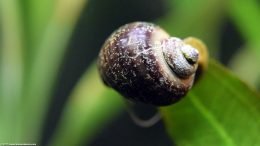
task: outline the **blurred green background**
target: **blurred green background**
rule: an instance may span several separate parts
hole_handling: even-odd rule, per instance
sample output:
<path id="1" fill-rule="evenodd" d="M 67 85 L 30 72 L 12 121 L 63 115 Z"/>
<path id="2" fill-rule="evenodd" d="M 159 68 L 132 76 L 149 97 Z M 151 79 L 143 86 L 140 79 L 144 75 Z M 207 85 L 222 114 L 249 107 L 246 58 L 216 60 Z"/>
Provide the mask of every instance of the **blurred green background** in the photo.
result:
<path id="1" fill-rule="evenodd" d="M 98 146 L 111 145 L 115 146 L 120 145 L 130 146 L 147 145 L 159 145 L 170 146 L 175 144 L 168 135 L 163 121 L 150 128 L 146 129 L 136 126 L 131 120 L 123 107 L 122 101 L 118 94 L 103 87 L 97 79 L 94 63 L 98 53 L 105 40 L 115 29 L 124 24 L 135 21 L 143 21 L 154 22 L 166 30 L 173 36 L 182 38 L 193 36 L 201 39 L 208 46 L 210 57 L 216 59 L 228 68 L 242 80 L 247 83 L 253 92 L 258 92 L 260 87 L 260 71 L 259 67 L 260 57 L 260 2 L 256 0 L 231 0 L 227 1 L 221 0 L 134 0 L 112 0 L 108 1 L 96 0 L 46 0 L 42 1 L 30 0 L 0 0 L 0 7 L 0 131 L 0 143 L 36 143 L 40 145 L 85 145 Z M 144 117 L 151 115 L 154 111 L 146 108 L 141 108 L 136 110 Z M 76 97 L 78 101 L 74 103 Z M 91 98 L 90 102 L 87 98 Z"/>

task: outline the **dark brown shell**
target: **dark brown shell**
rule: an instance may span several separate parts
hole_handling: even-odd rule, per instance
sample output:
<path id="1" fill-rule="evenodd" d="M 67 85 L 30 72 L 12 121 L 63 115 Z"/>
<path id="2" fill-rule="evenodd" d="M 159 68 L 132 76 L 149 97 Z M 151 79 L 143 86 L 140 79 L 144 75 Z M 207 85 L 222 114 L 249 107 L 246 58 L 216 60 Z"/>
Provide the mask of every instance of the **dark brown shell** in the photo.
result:
<path id="1" fill-rule="evenodd" d="M 193 83 L 195 72 L 197 68 L 197 59 L 195 62 L 191 62 L 183 53 L 176 55 L 164 54 L 166 53 L 161 50 L 169 48 L 173 50 L 179 46 L 168 46 L 163 43 L 169 39 L 173 39 L 163 30 L 154 24 L 142 22 L 135 22 L 122 26 L 109 37 L 103 46 L 99 54 L 98 65 L 100 74 L 105 84 L 115 89 L 125 97 L 130 100 L 136 102 L 140 102 L 158 106 L 169 105 L 176 102 L 186 95 L 186 94 L 191 87 Z M 176 67 L 169 64 L 176 63 L 176 61 L 172 61 L 172 58 L 164 59 L 168 56 L 185 58 L 180 62 L 187 61 L 183 64 L 188 64 L 190 68 L 190 72 L 188 69 L 183 75 L 181 68 L 176 71 Z M 177 58 L 177 63 L 177 65 L 179 62 Z"/>

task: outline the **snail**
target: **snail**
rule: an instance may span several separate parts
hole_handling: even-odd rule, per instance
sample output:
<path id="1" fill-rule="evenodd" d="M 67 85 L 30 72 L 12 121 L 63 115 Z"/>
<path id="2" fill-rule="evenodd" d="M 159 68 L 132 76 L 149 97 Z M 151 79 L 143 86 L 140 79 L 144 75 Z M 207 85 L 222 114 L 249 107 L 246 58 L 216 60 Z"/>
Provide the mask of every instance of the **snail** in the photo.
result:
<path id="1" fill-rule="evenodd" d="M 158 106 L 163 106 L 170 105 L 178 101 L 187 94 L 193 85 L 196 72 L 201 72 L 206 69 L 207 64 L 206 62 L 207 54 L 205 45 L 199 40 L 194 38 L 189 38 L 182 40 L 176 37 L 171 37 L 168 33 L 158 26 L 154 24 L 145 22 L 134 22 L 122 26 L 111 35 L 105 42 L 100 51 L 98 61 L 98 69 L 103 82 L 108 86 L 113 88 L 130 101 L 143 103 Z M 197 48 L 201 49 L 204 52 L 202 57 L 201 52 Z"/>

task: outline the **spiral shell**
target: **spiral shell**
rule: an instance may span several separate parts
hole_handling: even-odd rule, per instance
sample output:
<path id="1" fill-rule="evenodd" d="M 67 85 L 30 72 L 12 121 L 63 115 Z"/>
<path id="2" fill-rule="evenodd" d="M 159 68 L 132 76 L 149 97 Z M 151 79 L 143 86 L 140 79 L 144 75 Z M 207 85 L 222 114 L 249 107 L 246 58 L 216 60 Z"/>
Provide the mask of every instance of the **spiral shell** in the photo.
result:
<path id="1" fill-rule="evenodd" d="M 117 30 L 107 39 L 100 52 L 98 62 L 98 66 L 101 77 L 105 84 L 113 88 L 123 95 L 126 98 L 132 101 L 150 104 L 157 106 L 169 105 L 176 102 L 186 95 L 186 94 L 193 85 L 194 78 L 198 65 L 199 54 L 198 50 L 185 43 L 180 39 L 175 37 L 171 37 L 162 29 L 154 24 L 143 22 L 136 22 L 127 24 L 121 27 Z"/>

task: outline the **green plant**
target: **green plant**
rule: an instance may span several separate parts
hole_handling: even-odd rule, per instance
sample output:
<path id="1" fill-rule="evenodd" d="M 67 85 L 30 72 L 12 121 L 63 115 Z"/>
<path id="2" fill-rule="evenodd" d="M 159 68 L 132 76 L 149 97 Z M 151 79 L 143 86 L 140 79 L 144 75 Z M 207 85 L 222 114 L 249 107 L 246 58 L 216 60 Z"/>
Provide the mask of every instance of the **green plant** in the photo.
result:
<path id="1" fill-rule="evenodd" d="M 55 82 L 65 53 L 67 44 L 82 10 L 87 2 L 86 0 L 46 0 L 42 1 L 28 0 L 21 1 L 17 0 L 1 0 L 0 5 L 0 121 L 0 143 L 38 143 L 41 137 L 42 126 L 48 109 Z M 260 102 L 259 93 L 254 89 L 259 82 L 259 68 L 256 63 L 249 63 L 250 66 L 245 66 L 251 59 L 250 53 L 243 53 L 245 59 L 231 59 L 234 65 L 232 69 L 238 71 L 247 70 L 243 72 L 233 72 L 224 67 L 214 59 L 210 59 L 209 69 L 198 84 L 191 91 L 183 101 L 169 107 L 160 108 L 167 130 L 174 141 L 180 145 L 223 145 L 228 146 L 237 145 L 260 145 L 259 131 L 260 127 Z M 259 41 L 260 33 L 258 29 L 260 14 L 256 0 L 245 1 L 241 0 L 220 1 L 216 0 L 211 1 L 201 0 L 192 1 L 186 0 L 166 0 L 170 8 L 166 15 L 153 21 L 168 31 L 171 35 L 180 37 L 193 36 L 197 37 L 204 41 L 208 46 L 211 58 L 216 57 L 218 52 L 221 25 L 225 17 L 231 18 L 245 40 L 245 45 L 242 49 L 255 54 L 255 60 L 259 63 Z M 103 85 L 98 75 L 94 60 L 93 66 L 89 67 L 73 90 L 64 108 L 60 122 L 48 145 L 81 145 L 83 140 L 89 142 L 96 132 L 104 127 L 106 122 L 114 118 L 124 108 L 122 100 L 119 94 Z M 251 78 L 250 87 L 233 74 L 237 74 L 242 78 Z M 88 3 L 97 8 L 100 1 L 91 1 Z M 97 18 L 93 16 L 89 21 Z"/>

